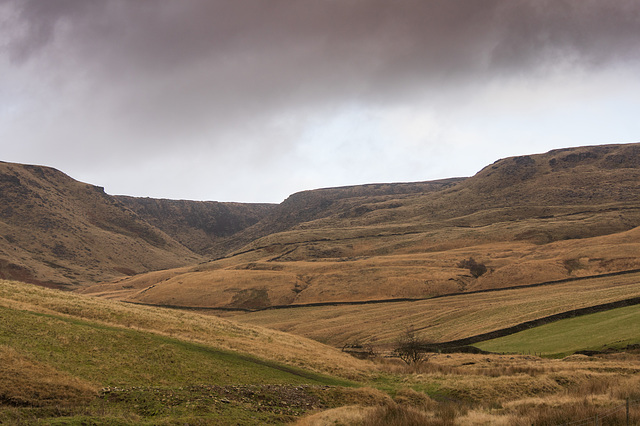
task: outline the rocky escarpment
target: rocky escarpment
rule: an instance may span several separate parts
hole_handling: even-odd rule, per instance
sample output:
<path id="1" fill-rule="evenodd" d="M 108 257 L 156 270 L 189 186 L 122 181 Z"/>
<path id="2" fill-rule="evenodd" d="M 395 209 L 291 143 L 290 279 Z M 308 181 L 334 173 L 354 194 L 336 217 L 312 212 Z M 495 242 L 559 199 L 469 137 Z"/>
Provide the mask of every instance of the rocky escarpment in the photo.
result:
<path id="1" fill-rule="evenodd" d="M 276 208 L 277 204 L 239 203 L 204 201 L 174 200 L 117 196 L 116 199 L 132 210 L 140 217 L 149 223 L 168 234 L 194 252 L 203 254 L 214 244 L 225 239 L 253 225 L 262 219 Z"/>

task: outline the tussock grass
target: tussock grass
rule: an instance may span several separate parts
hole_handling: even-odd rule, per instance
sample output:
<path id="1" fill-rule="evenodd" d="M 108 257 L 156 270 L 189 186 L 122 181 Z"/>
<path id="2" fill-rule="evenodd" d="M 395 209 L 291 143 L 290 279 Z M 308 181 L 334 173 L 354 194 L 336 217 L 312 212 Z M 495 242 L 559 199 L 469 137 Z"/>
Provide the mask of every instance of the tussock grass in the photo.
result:
<path id="1" fill-rule="evenodd" d="M 145 424 L 214 422 L 220 424 L 286 423 L 309 412 L 300 424 L 347 424 L 356 425 L 385 424 L 467 425 L 480 424 L 552 424 L 581 419 L 575 416 L 606 415 L 629 399 L 640 397 L 640 356 L 631 352 L 590 357 L 573 355 L 564 359 L 546 359 L 533 356 L 453 354 L 434 354 L 425 362 L 410 367 L 396 360 L 360 361 L 320 344 L 286 334 L 193 313 L 136 306 L 53 291 L 17 283 L 0 282 L 0 357 L 21 368 L 7 374 L 22 378 L 25 390 L 32 389 L 21 399 L 40 398 L 37 382 L 47 377 L 61 386 L 48 389 L 55 395 L 42 406 L 20 406 L 0 408 L 0 422 L 30 424 L 55 419 L 82 424 L 109 420 L 114 424 Z M 368 386 L 360 389 L 330 386 L 347 382 L 283 364 L 282 358 L 301 356 L 296 365 L 313 364 L 318 372 L 345 371 L 343 377 L 355 377 Z M 88 401 L 69 406 L 54 401 Z M 636 405 L 631 414 L 634 421 L 640 420 Z M 618 411 L 610 416 L 617 422 L 622 416 Z M 235 348 L 252 348 L 239 354 Z M 76 400 L 63 395 L 78 395 Z M 595 284 L 590 291 L 600 291 Z"/>
<path id="2" fill-rule="evenodd" d="M 299 424 L 304 425 L 342 424 L 347 425 L 409 424 L 424 425 L 554 425 L 585 421 L 593 423 L 596 415 L 603 424 L 626 425 L 626 398 L 631 398 L 630 424 L 637 424 L 640 419 L 640 400 L 634 400 L 639 385 L 640 355 L 632 353 L 621 355 L 609 355 L 597 357 L 569 357 L 564 360 L 539 358 L 531 356 L 476 355 L 466 354 L 434 355 L 419 368 L 400 370 L 400 366 L 388 360 L 380 360 L 382 370 L 389 372 L 387 384 L 396 388 L 394 400 L 381 402 L 373 406 L 353 405 L 303 418 Z M 507 370 L 504 375 L 496 374 L 503 368 Z M 493 374 L 487 375 L 486 369 L 493 369 Z M 512 366 L 520 372 L 508 371 Z M 425 396 L 426 390 L 432 397 Z"/>
<path id="3" fill-rule="evenodd" d="M 479 355 L 463 354 L 435 355 L 422 365 L 415 368 L 406 367 L 404 373 L 400 364 L 384 361 L 381 368 L 392 373 L 392 377 L 401 377 L 402 386 L 429 392 L 436 401 L 421 407 L 415 404 L 410 407 L 420 410 L 427 419 L 424 424 L 445 424 L 468 425 L 490 424 L 501 425 L 555 425 L 590 418 L 592 423 L 596 414 L 601 419 L 608 414 L 607 424 L 625 424 L 625 398 L 631 398 L 631 424 L 635 424 L 640 418 L 640 399 L 636 399 L 639 393 L 640 354 L 626 353 L 594 357 L 572 356 L 565 359 L 548 359 L 529 356 Z M 438 411 L 449 410 L 455 419 L 453 423 L 447 423 L 446 418 L 438 417 Z M 377 409 L 375 416 L 385 418 L 384 409 Z"/>

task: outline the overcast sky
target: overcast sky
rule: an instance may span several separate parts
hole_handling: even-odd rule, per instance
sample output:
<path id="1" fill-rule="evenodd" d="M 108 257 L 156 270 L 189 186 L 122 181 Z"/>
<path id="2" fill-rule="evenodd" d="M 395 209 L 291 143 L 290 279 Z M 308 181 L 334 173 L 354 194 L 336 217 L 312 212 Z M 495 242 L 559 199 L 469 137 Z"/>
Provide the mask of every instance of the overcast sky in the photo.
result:
<path id="1" fill-rule="evenodd" d="M 421 181 L 473 174 L 499 158 L 571 146 L 640 142 L 640 0 L 64 0 L 0 0 L 0 160 L 52 166 L 79 180 L 104 187 L 108 193 L 161 198 L 278 203 L 295 191 L 323 187 L 380 182 Z"/>

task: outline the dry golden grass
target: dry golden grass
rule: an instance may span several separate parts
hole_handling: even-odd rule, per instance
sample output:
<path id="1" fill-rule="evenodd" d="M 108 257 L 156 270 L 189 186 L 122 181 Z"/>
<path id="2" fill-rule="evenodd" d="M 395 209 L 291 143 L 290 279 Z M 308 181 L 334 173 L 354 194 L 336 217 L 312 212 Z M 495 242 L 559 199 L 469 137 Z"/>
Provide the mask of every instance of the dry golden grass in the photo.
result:
<path id="1" fill-rule="evenodd" d="M 359 361 L 318 343 L 257 327 L 239 325 L 223 319 L 161 309 L 126 305 L 121 303 L 54 291 L 19 283 L 0 281 L 0 305 L 34 312 L 51 313 L 123 327 L 130 327 L 244 352 L 345 377 L 356 377 L 371 386 L 358 389 L 339 388 L 317 389 L 321 398 L 329 408 L 345 404 L 349 407 L 315 414 L 301 420 L 302 425 L 340 424 L 353 425 L 388 424 L 466 425 L 489 424 L 553 424 L 610 413 L 623 405 L 626 398 L 640 399 L 640 356 L 631 352 L 597 357 L 573 356 L 558 360 L 526 356 L 453 354 L 436 354 L 420 365 L 408 366 L 397 360 L 382 360 L 376 363 Z M 20 378 L 21 382 L 11 387 L 22 387 L 30 392 L 31 397 L 44 398 L 39 383 L 47 383 L 47 378 L 64 385 L 57 389 L 47 388 L 56 398 L 78 392 L 78 398 L 89 397 L 96 389 L 47 367 L 33 362 L 11 349 L 0 348 L 4 375 Z M 633 404 L 631 414 L 634 421 L 640 420 L 640 410 Z M 393 398 L 377 389 L 372 386 L 389 390 Z M 617 411 L 611 416 L 620 419 L 621 412 Z M 426 397 L 425 390 L 435 398 Z"/>
<path id="2" fill-rule="evenodd" d="M 233 319 L 244 323 L 257 324 L 300 335 L 337 346 L 356 341 L 363 343 L 390 344 L 411 325 L 420 337 L 434 341 L 447 341 L 471 336 L 515 325 L 527 321 L 566 311 L 624 299 L 640 296 L 640 273 L 610 277 L 595 278 L 556 284 L 549 286 L 501 290 L 492 292 L 460 295 L 412 302 L 383 303 L 370 305 L 307 307 L 232 314 Z"/>
<path id="3" fill-rule="evenodd" d="M 350 378 L 362 377 L 372 371 L 372 365 L 368 362 L 358 360 L 338 350 L 304 338 L 256 326 L 241 324 L 220 318 L 199 315 L 194 313 L 139 306 L 47 289 L 27 284 L 0 280 L 0 306 L 36 312 L 62 314 L 70 317 L 98 322 L 105 324 L 142 330 L 195 342 L 205 343 L 214 347 L 236 351 L 253 355 L 266 359 L 306 368 L 315 371 Z"/>
<path id="4" fill-rule="evenodd" d="M 11 347 L 0 345 L 0 405 L 36 407 L 50 405 L 76 405 L 86 403 L 95 398 L 98 390 L 94 385 L 83 381 L 64 372 L 59 371 L 49 366 L 30 359 L 20 354 Z"/>
<path id="5" fill-rule="evenodd" d="M 275 252 L 265 249 L 190 268 L 144 274 L 88 288 L 83 292 L 107 298 L 161 305 L 257 309 L 277 305 L 375 300 L 399 298 L 424 298 L 448 293 L 522 285 L 640 268 L 640 228 L 617 234 L 577 240 L 562 241 L 544 245 L 518 241 L 495 242 L 458 248 L 452 247 L 432 251 L 433 247 L 420 247 L 428 242 L 433 243 L 433 237 L 422 234 L 405 237 L 393 237 L 392 248 L 384 249 L 395 254 L 362 255 L 350 258 L 308 260 L 308 253 L 295 260 L 277 258 L 288 246 L 281 247 Z M 467 269 L 458 267 L 461 261 L 471 257 L 486 265 L 489 272 L 475 279 Z M 331 250 L 346 242 L 324 242 L 307 245 L 306 249 Z M 366 252 L 367 240 L 349 241 L 352 250 L 359 253 Z M 493 225 L 482 231 L 488 234 L 497 231 Z M 380 244 L 384 238 L 377 238 L 369 244 Z"/>
<path id="6" fill-rule="evenodd" d="M 359 405 L 317 414 L 301 420 L 300 425 L 327 425 L 332 424 L 359 425 L 385 424 L 452 425 L 556 425 L 575 421 L 590 420 L 592 425 L 596 416 L 610 424 L 626 424 L 625 399 L 631 398 L 630 422 L 635 425 L 640 419 L 640 400 L 638 392 L 640 365 L 640 354 L 618 354 L 596 357 L 572 356 L 560 361 L 527 356 L 510 356 L 457 354 L 452 355 L 436 355 L 418 368 L 382 359 L 381 369 L 389 372 L 406 387 L 396 393 L 394 400 L 372 406 Z M 437 402 L 412 389 L 428 389 L 440 396 Z"/>
<path id="7" fill-rule="evenodd" d="M 519 285 L 640 268 L 640 227 L 640 210 L 636 202 L 638 192 L 640 144 L 631 144 L 557 150 L 544 154 L 504 159 L 486 167 L 474 177 L 422 191 L 405 193 L 365 191 L 361 188 L 320 190 L 297 194 L 278 207 L 265 221 L 240 233 L 238 240 L 247 243 L 226 258 L 174 273 L 169 279 L 155 280 L 142 276 L 92 288 L 91 292 L 105 296 L 148 303 L 190 306 L 256 308 L 278 305 L 397 298 L 419 298 L 444 293 Z M 485 264 L 489 271 L 477 279 L 458 264 L 469 256 Z"/>
<path id="8" fill-rule="evenodd" d="M 326 426 L 330 425 L 339 426 L 356 426 L 363 425 L 370 412 L 375 412 L 377 407 L 367 407 L 359 405 L 350 405 L 332 409 L 324 410 L 314 414 L 306 416 L 292 424 L 296 426 Z"/>

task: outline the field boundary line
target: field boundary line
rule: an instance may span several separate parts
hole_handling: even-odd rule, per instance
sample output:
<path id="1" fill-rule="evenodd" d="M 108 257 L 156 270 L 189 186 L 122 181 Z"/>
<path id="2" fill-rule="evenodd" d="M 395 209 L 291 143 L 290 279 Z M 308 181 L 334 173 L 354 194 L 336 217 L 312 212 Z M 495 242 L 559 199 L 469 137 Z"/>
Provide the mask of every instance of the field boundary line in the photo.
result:
<path id="1" fill-rule="evenodd" d="M 268 310 L 291 309 L 313 307 L 342 306 L 354 306 L 374 304 L 410 302 L 415 302 L 445 298 L 487 293 L 522 289 L 556 285 L 571 282 L 619 276 L 640 273 L 640 269 L 627 270 L 603 274 L 576 277 L 538 283 L 515 286 L 477 290 L 466 292 L 456 292 L 443 294 L 420 298 L 396 298 L 365 300 L 349 301 L 315 302 L 300 304 L 276 305 L 259 308 L 251 309 L 235 307 L 205 307 L 159 304 L 129 301 L 122 302 L 139 305 L 189 310 L 212 310 L 248 312 L 258 312 Z"/>
<path id="2" fill-rule="evenodd" d="M 430 348 L 448 348 L 472 345 L 472 344 L 507 336 L 522 331 L 561 320 L 572 318 L 629 306 L 640 305 L 640 296 L 629 298 L 597 305 L 570 310 L 528 321 L 508 327 L 477 335 L 445 342 L 433 343 L 426 346 Z"/>

